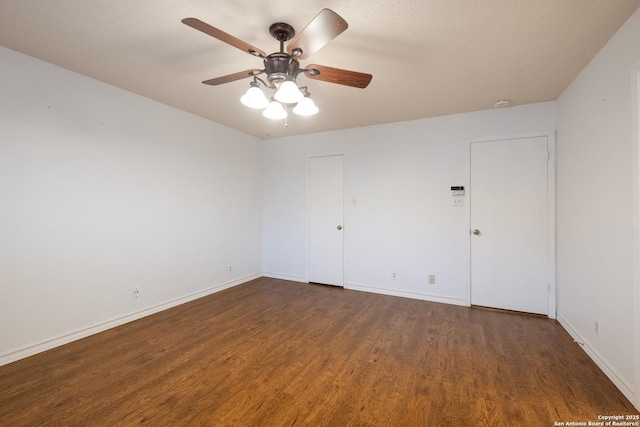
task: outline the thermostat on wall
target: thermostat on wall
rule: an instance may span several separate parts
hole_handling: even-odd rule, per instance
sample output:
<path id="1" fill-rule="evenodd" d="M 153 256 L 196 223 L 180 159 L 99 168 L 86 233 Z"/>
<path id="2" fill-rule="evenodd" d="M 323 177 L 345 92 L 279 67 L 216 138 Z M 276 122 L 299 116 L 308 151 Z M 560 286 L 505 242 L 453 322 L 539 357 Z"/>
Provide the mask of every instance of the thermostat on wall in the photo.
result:
<path id="1" fill-rule="evenodd" d="M 451 195 L 454 196 L 461 196 L 465 194 L 464 186 L 452 186 L 451 189 Z"/>

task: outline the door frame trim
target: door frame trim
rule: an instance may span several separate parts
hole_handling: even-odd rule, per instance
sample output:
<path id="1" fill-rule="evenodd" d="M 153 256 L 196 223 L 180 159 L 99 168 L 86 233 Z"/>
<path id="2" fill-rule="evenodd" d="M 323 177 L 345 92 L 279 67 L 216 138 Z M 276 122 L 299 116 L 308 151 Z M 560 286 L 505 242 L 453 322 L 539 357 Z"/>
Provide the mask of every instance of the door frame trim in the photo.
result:
<path id="1" fill-rule="evenodd" d="M 465 208 L 465 260 L 465 306 L 471 306 L 471 216 L 470 195 L 473 190 L 471 183 L 471 144 L 495 141 L 541 137 L 546 137 L 549 156 L 547 171 L 547 210 L 548 226 L 547 235 L 548 239 L 547 252 L 547 281 L 549 289 L 548 296 L 548 315 L 549 319 L 555 319 L 557 314 L 556 301 L 556 250 L 555 183 L 556 178 L 555 167 L 555 131 L 547 131 L 494 136 L 471 139 L 467 141 L 466 153 L 465 178 L 467 190 Z"/>
<path id="2" fill-rule="evenodd" d="M 339 156 L 343 158 L 343 204 L 342 208 L 343 244 L 343 258 L 342 285 L 338 287 L 346 288 L 347 280 L 347 240 L 348 233 L 344 230 L 348 230 L 346 210 L 347 196 L 347 157 L 345 153 L 335 153 L 329 154 L 308 155 L 306 161 L 305 205 L 305 274 L 304 283 L 310 283 L 309 276 L 310 246 L 310 222 L 309 207 L 310 203 L 309 194 L 311 160 L 316 158 L 337 157 Z"/>
<path id="3" fill-rule="evenodd" d="M 632 102 L 632 125 L 633 129 L 632 144 L 633 157 L 632 162 L 633 185 L 634 189 L 633 212 L 634 243 L 633 247 L 634 283 L 634 331 L 635 341 L 634 345 L 635 355 L 635 362 L 634 367 L 635 372 L 633 397 L 635 398 L 633 403 L 637 409 L 640 409 L 640 61 L 635 64 L 633 84 L 635 87 L 635 95 Z"/>

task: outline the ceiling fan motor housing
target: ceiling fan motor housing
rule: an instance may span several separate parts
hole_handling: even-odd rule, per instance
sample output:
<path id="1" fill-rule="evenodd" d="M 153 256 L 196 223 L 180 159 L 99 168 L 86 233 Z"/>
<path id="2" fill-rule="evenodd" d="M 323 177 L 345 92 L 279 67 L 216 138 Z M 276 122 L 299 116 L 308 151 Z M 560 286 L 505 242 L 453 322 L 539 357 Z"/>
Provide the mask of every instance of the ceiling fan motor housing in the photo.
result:
<path id="1" fill-rule="evenodd" d="M 278 85 L 289 77 L 295 81 L 300 69 L 299 61 L 286 53 L 280 52 L 276 53 L 273 53 L 267 56 L 264 60 L 265 71 L 267 75 L 267 79 L 272 87 Z"/>

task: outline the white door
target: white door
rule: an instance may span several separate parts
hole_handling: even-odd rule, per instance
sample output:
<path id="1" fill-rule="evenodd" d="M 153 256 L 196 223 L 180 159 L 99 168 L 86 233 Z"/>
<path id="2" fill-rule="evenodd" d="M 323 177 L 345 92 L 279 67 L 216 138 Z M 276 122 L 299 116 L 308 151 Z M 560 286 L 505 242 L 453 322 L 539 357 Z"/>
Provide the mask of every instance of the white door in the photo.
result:
<path id="1" fill-rule="evenodd" d="M 310 158 L 309 165 L 308 200 L 308 225 L 309 229 L 308 256 L 308 278 L 309 282 L 340 286 L 344 286 L 344 233 L 343 229 L 344 207 L 344 160 L 342 155 Z"/>
<path id="2" fill-rule="evenodd" d="M 471 220 L 471 304 L 475 305 L 549 315 L 548 201 L 547 172 L 549 155 L 547 137 L 528 138 L 471 143 L 470 205 Z"/>

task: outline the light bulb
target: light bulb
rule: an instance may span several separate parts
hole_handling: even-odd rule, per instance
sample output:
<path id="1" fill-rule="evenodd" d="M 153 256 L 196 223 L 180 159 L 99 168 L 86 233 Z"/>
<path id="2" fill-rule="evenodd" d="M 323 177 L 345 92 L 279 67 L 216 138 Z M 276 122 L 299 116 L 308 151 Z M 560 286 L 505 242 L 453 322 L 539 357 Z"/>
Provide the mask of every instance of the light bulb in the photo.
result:
<path id="1" fill-rule="evenodd" d="M 243 104 L 248 107 L 258 109 L 263 109 L 267 107 L 269 103 L 269 101 L 266 97 L 261 89 L 255 83 L 251 83 L 251 87 L 247 91 L 240 99 Z"/>
<path id="2" fill-rule="evenodd" d="M 302 100 L 298 102 L 298 104 L 294 107 L 293 112 L 298 115 L 307 116 L 316 114 L 320 111 L 311 98 L 306 95 Z"/>
<path id="3" fill-rule="evenodd" d="M 264 117 L 275 120 L 280 120 L 286 118 L 288 114 L 280 103 L 275 101 L 271 101 L 268 106 L 262 113 Z"/>
<path id="4" fill-rule="evenodd" d="M 296 83 L 291 80 L 285 80 L 280 86 L 274 97 L 279 102 L 287 104 L 291 104 L 299 102 L 304 96 L 297 87 Z"/>

